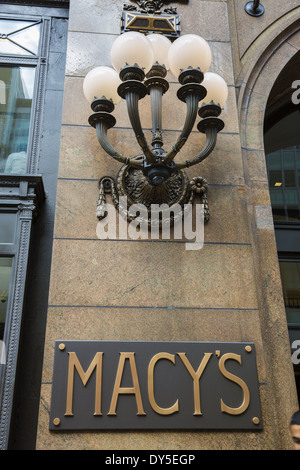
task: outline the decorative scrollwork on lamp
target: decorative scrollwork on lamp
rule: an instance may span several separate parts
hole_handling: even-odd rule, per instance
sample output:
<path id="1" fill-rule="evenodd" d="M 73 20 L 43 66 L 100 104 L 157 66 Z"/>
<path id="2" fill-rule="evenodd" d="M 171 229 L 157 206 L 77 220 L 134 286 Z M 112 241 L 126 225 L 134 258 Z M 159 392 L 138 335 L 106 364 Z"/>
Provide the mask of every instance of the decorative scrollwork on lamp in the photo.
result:
<path id="1" fill-rule="evenodd" d="M 128 199 L 128 205 L 139 203 L 143 204 L 150 210 L 152 204 L 184 205 L 193 203 L 194 197 L 198 195 L 205 208 L 205 222 L 209 219 L 207 196 L 207 182 L 201 177 L 189 181 L 185 169 L 201 162 L 211 154 L 217 142 L 217 135 L 224 128 L 224 123 L 219 117 L 228 96 L 228 89 L 224 79 L 217 74 L 208 72 L 211 62 L 211 51 L 207 42 L 199 36 L 189 34 L 182 36 L 171 43 L 169 39 L 159 34 L 144 35 L 137 32 L 125 32 L 114 41 L 111 51 L 112 67 L 97 67 L 89 72 L 84 80 L 83 91 L 94 113 L 89 117 L 89 122 L 96 130 L 99 142 L 106 153 L 122 164 L 116 182 L 107 176 L 100 179 L 97 215 L 100 220 L 105 215 L 101 209 L 105 198 L 105 193 L 111 192 L 115 206 L 118 208 L 118 198 L 125 195 Z M 177 94 L 178 99 L 186 104 L 186 116 L 182 131 L 171 149 L 167 151 L 163 148 L 162 106 L 163 96 L 168 90 L 169 84 L 166 78 L 168 68 L 177 77 L 180 84 Z M 141 155 L 130 157 L 124 155 L 113 147 L 108 138 L 108 131 L 117 123 L 112 113 L 115 106 L 122 98 L 126 101 L 129 118 L 137 141 L 141 149 Z M 197 126 L 198 131 L 206 135 L 206 142 L 200 152 L 192 158 L 177 162 L 176 157 L 187 141 L 195 125 L 198 114 L 201 119 Z M 139 100 L 143 99 L 146 95 L 150 95 L 152 118 L 152 138 L 151 147 L 147 141 L 141 123 L 139 112 Z"/>

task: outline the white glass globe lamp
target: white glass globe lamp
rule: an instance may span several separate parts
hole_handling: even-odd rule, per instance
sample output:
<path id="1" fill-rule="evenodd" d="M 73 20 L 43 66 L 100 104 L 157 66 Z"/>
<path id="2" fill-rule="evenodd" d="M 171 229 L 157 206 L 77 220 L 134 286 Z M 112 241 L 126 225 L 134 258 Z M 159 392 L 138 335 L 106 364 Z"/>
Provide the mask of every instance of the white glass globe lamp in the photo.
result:
<path id="1" fill-rule="evenodd" d="M 170 48 L 172 43 L 171 42 L 168 38 L 160 34 L 152 33 L 154 34 L 150 34 L 147 36 L 148 40 L 151 42 L 153 48 L 154 54 L 154 64 L 158 64 L 165 67 L 167 70 L 169 69 L 168 54 Z"/>
<path id="2" fill-rule="evenodd" d="M 203 101 L 199 102 L 200 107 L 203 103 L 208 104 L 212 101 L 216 104 L 219 104 L 221 108 L 225 105 L 228 97 L 228 87 L 224 79 L 219 75 L 215 73 L 211 72 L 207 72 L 204 77 L 204 79 L 201 84 L 206 88 L 207 94 Z"/>
<path id="3" fill-rule="evenodd" d="M 96 98 L 100 98 L 104 97 L 108 100 L 111 100 L 115 105 L 119 102 L 121 98 L 118 94 L 117 90 L 119 85 L 122 83 L 117 72 L 113 68 L 105 66 L 99 66 L 89 71 L 84 80 L 83 85 L 83 91 L 84 95 L 88 102 L 92 102 Z"/>
<path id="4" fill-rule="evenodd" d="M 200 69 L 204 75 L 210 67 L 212 58 L 210 46 L 202 37 L 192 34 L 186 34 L 176 39 L 172 44 L 169 50 L 168 57 L 170 69 L 174 76 L 178 77 L 181 72 L 189 68 Z"/>
<path id="5" fill-rule="evenodd" d="M 122 34 L 116 38 L 111 49 L 111 61 L 113 66 L 118 73 L 126 66 L 134 66 L 138 65 L 143 70 L 145 74 L 151 69 L 154 61 L 154 52 L 151 43 L 146 36 L 138 32 L 131 31 Z"/>

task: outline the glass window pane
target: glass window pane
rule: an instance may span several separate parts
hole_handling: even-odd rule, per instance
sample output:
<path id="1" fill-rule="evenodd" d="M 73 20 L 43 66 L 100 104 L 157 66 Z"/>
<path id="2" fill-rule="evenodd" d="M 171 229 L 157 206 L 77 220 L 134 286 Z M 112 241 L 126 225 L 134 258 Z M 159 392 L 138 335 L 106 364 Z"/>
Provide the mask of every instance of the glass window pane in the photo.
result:
<path id="1" fill-rule="evenodd" d="M 29 26 L 34 23 L 31 21 L 16 20 L 4 19 L 0 19 L 0 29 L 2 34 L 8 34 L 21 29 L 25 27 Z"/>
<path id="2" fill-rule="evenodd" d="M 289 205 L 294 205 L 298 203 L 298 194 L 296 189 L 285 189 L 284 193 L 285 195 L 286 204 Z"/>
<path id="3" fill-rule="evenodd" d="M 17 43 L 21 47 L 25 49 L 23 55 L 29 52 L 36 55 L 38 53 L 38 49 L 40 33 L 40 24 L 37 24 L 26 29 L 15 33 L 10 36 L 10 39 Z"/>
<path id="4" fill-rule="evenodd" d="M 33 92 L 35 73 L 35 68 L 31 67 L 20 67 L 14 66 L 12 67 L 0 66 L 0 78 L 1 88 L 5 87 L 5 94 L 2 90 L 2 99 L 0 99 L 0 173 L 22 174 L 26 173 L 27 165 L 27 151 Z"/>
<path id="5" fill-rule="evenodd" d="M 4 257 L 0 257 L 0 340 L 2 340 L 4 335 L 4 330 L 7 311 L 8 300 L 9 296 L 9 289 L 11 276 L 12 262 L 12 258 Z"/>
<path id="6" fill-rule="evenodd" d="M 14 243 L 15 236 L 16 220 L 16 214 L 12 213 L 0 213 L 0 243 Z"/>
<path id="7" fill-rule="evenodd" d="M 300 218 L 299 206 L 288 206 L 287 208 L 288 220 L 290 221 L 299 222 Z"/>
<path id="8" fill-rule="evenodd" d="M 286 170 L 284 171 L 285 185 L 287 187 L 296 187 L 296 172 L 293 170 Z"/>
<path id="9" fill-rule="evenodd" d="M 271 189 L 270 192 L 272 205 L 282 205 L 284 204 L 283 199 L 283 191 L 281 187 L 279 187 L 275 189 Z"/>
<path id="10" fill-rule="evenodd" d="M 286 308 L 286 310 L 287 320 L 288 324 L 299 324 L 300 326 L 300 308 Z"/>
<path id="11" fill-rule="evenodd" d="M 286 169 L 294 169 L 295 167 L 294 148 L 294 147 L 290 148 L 283 149 L 283 167 Z"/>
<path id="12" fill-rule="evenodd" d="M 0 29 L 1 33 L 0 38 L 0 53 L 8 54 L 29 55 L 35 55 L 38 53 L 38 49 L 40 36 L 40 23 L 30 21 L 2 20 L 0 22 Z"/>
<path id="13" fill-rule="evenodd" d="M 288 321 L 290 323 L 300 323 L 300 262 L 286 262 L 280 261 L 280 267 L 281 277 L 282 283 L 283 293 L 286 309 Z"/>
<path id="14" fill-rule="evenodd" d="M 1 54 L 16 55 L 23 55 L 25 52 L 19 45 L 12 42 L 13 41 L 5 40 L 7 41 L 0 40 L 0 50 Z M 29 53 L 25 54 L 28 55 L 28 54 Z"/>
<path id="15" fill-rule="evenodd" d="M 270 179 L 269 183 L 271 187 L 275 187 L 274 186 L 278 187 L 282 185 L 282 172 L 277 170 L 270 170 L 269 175 L 269 179 Z"/>
<path id="16" fill-rule="evenodd" d="M 299 192 L 300 182 L 300 145 L 294 145 L 296 146 L 284 148 L 275 152 L 270 153 L 266 155 L 269 180 L 270 193 L 274 220 L 280 221 L 285 220 L 292 222 L 299 222 L 300 198 Z"/>
<path id="17" fill-rule="evenodd" d="M 274 152 L 267 155 L 268 163 L 268 168 L 273 170 L 280 169 L 281 167 L 281 155 L 279 150 L 278 152 Z"/>
<path id="18" fill-rule="evenodd" d="M 287 219 L 285 211 L 285 209 L 281 207 L 277 207 L 273 205 L 272 208 L 273 216 L 274 220 L 281 221 L 285 220 Z"/>

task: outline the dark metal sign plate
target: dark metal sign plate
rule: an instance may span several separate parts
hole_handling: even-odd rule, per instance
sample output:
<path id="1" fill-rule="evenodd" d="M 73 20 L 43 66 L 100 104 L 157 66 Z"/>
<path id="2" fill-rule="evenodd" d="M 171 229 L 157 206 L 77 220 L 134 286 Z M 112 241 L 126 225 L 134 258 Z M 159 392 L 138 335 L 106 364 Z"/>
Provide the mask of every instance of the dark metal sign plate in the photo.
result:
<path id="1" fill-rule="evenodd" d="M 161 342 L 68 341 L 56 341 L 55 346 L 54 367 L 50 416 L 50 431 L 83 430 L 163 430 L 173 429 L 182 430 L 227 429 L 256 430 L 262 429 L 262 422 L 254 343 Z"/>
<path id="2" fill-rule="evenodd" d="M 160 33 L 171 39 L 175 39 L 179 36 L 180 32 L 180 26 L 179 15 L 175 14 L 168 14 L 168 13 L 157 15 L 144 14 L 144 13 L 132 11 L 123 10 L 122 15 L 121 32 L 135 31 L 143 33 Z"/>
<path id="3" fill-rule="evenodd" d="M 148 34 L 151 33 L 160 33 L 172 39 L 176 39 L 180 33 L 180 21 L 179 16 L 177 13 L 177 9 L 173 7 L 166 8 L 162 11 L 163 6 L 167 6 L 170 2 L 169 0 L 132 0 L 138 6 L 128 5 L 124 5 L 122 14 L 121 27 L 121 32 L 136 31 Z M 187 4 L 189 0 L 175 0 L 175 3 L 182 3 Z"/>

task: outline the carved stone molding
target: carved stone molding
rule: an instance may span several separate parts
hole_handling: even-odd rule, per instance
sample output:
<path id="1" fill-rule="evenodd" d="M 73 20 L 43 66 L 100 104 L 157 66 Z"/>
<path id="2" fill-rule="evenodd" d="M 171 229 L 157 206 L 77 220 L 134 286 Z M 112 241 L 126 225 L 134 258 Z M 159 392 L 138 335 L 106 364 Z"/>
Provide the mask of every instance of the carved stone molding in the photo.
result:
<path id="1" fill-rule="evenodd" d="M 31 220 L 36 209 L 36 206 L 33 204 L 29 202 L 30 203 L 22 203 L 18 205 L 18 209 L 20 214 L 20 220 Z"/>
<path id="2" fill-rule="evenodd" d="M 6 206 L 15 207 L 20 211 L 29 210 L 33 211 L 34 216 L 38 215 L 40 209 L 45 200 L 45 194 L 43 180 L 42 176 L 38 175 L 31 175 L 27 174 L 23 175 L 18 175 L 0 174 L 0 206 Z"/>
<path id="3" fill-rule="evenodd" d="M 37 216 L 45 198 L 44 186 L 42 177 L 37 175 L 14 175 L 2 174 L 0 177 L 0 210 L 12 210 L 18 212 L 18 226 L 16 236 L 16 243 L 14 244 L 13 253 L 14 258 L 12 276 L 12 284 L 10 290 L 10 298 L 6 321 L 6 331 L 10 332 L 4 337 L 7 354 L 6 364 L 1 366 L 0 377 L 0 449 L 4 451 L 7 447 L 9 435 L 9 426 L 11 415 L 13 400 L 15 374 L 17 362 L 19 341 L 22 317 L 23 305 L 31 231 L 33 217 Z"/>
<path id="4" fill-rule="evenodd" d="M 34 205 L 20 204 L 20 209 L 22 213 L 22 217 L 20 217 L 20 230 L 19 235 L 18 250 L 15 257 L 14 270 L 14 285 L 12 289 L 11 308 L 11 313 L 7 318 L 9 333 L 6 346 L 7 353 L 6 364 L 1 366 L 4 368 L 1 375 L 3 385 L 3 390 L 2 399 L 0 405 L 0 449 L 4 451 L 7 447 L 9 435 L 9 425 L 13 401 L 15 374 L 17 359 L 22 316 L 23 304 L 27 267 L 28 256 L 32 221 L 31 221 Z"/>

